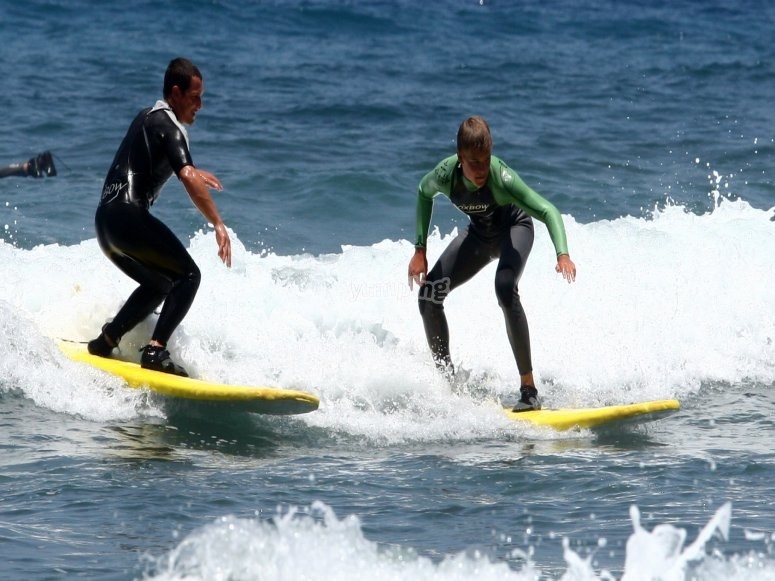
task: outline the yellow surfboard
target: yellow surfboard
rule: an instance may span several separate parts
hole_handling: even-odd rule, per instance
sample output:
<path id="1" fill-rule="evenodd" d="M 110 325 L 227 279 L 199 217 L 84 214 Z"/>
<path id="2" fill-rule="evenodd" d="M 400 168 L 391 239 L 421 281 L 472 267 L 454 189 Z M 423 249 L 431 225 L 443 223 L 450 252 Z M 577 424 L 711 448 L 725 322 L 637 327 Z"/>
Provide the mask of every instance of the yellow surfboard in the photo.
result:
<path id="1" fill-rule="evenodd" d="M 511 407 L 504 408 L 504 411 L 510 419 L 528 422 L 538 426 L 547 426 L 561 431 L 576 428 L 589 428 L 612 422 L 636 418 L 647 421 L 657 419 L 673 411 L 680 409 L 680 404 L 677 400 L 671 399 L 595 408 L 565 409 L 545 409 L 534 411 L 513 412 Z"/>
<path id="2" fill-rule="evenodd" d="M 215 403 L 229 404 L 236 409 L 262 414 L 285 415 L 306 413 L 316 410 L 319 405 L 319 399 L 314 395 L 306 392 L 272 387 L 249 386 L 220 384 L 141 368 L 139 364 L 111 358 L 105 358 L 89 354 L 84 345 L 75 343 L 60 341 L 58 346 L 70 359 L 88 364 L 124 379 L 131 388 L 146 388 L 169 397 Z"/>

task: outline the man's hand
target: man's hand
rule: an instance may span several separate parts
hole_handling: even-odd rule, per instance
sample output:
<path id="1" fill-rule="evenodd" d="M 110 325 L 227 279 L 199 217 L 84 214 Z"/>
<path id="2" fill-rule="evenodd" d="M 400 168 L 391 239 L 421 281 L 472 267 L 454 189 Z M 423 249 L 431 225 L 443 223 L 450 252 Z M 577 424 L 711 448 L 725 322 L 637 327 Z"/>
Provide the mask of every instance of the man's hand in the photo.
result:
<path id="1" fill-rule="evenodd" d="M 409 288 L 413 290 L 413 282 L 420 286 L 423 284 L 427 275 L 428 267 L 425 248 L 416 247 L 415 252 L 409 263 L 408 272 L 408 280 Z"/>
<path id="2" fill-rule="evenodd" d="M 568 283 L 575 281 L 576 275 L 576 266 L 567 254 L 563 254 L 557 257 L 557 264 L 555 270 L 563 276 Z"/>
<path id="3" fill-rule="evenodd" d="M 215 227 L 216 240 L 218 245 L 218 255 L 227 267 L 231 267 L 231 248 L 230 239 L 227 231 L 225 225 L 222 223 Z"/>
<path id="4" fill-rule="evenodd" d="M 218 255 L 227 267 L 231 267 L 231 247 L 229 235 L 210 194 L 210 189 L 223 190 L 221 182 L 210 172 L 196 168 L 191 165 L 186 165 L 180 172 L 179 177 L 194 204 L 206 219 L 214 226 L 218 248 Z"/>
<path id="5" fill-rule="evenodd" d="M 217 177 L 208 171 L 197 168 L 195 168 L 200 177 L 208 188 L 213 189 L 217 191 L 223 191 L 223 187 L 221 183 Z"/>

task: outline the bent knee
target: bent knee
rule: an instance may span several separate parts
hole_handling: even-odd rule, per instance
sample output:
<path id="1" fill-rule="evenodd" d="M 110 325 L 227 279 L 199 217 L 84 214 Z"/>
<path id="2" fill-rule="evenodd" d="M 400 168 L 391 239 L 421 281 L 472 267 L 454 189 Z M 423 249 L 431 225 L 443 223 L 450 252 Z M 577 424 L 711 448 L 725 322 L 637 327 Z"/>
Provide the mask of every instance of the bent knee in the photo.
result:
<path id="1" fill-rule="evenodd" d="M 201 272 L 194 262 L 190 261 L 180 272 L 169 280 L 170 290 L 174 287 L 179 287 L 183 286 L 197 290 L 201 281 Z"/>
<path id="2" fill-rule="evenodd" d="M 195 263 L 191 262 L 188 272 L 185 278 L 188 281 L 197 288 L 200 284 L 201 280 L 201 272 Z"/>
<path id="3" fill-rule="evenodd" d="M 499 305 L 503 307 L 509 306 L 519 301 L 519 297 L 516 278 L 513 271 L 507 269 L 497 271 L 495 279 L 495 291 Z"/>

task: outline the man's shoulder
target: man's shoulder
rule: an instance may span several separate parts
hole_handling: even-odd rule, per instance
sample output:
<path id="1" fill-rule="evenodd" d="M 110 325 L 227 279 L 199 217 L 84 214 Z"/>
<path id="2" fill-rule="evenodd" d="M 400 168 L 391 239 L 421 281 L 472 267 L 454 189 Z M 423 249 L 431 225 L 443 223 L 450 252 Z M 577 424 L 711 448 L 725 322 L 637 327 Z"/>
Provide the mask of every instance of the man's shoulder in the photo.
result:
<path id="1" fill-rule="evenodd" d="M 491 175 L 496 186 L 503 187 L 509 187 L 515 181 L 516 173 L 503 160 L 493 154 L 491 157 Z"/>
<path id="2" fill-rule="evenodd" d="M 137 116 L 144 118 L 146 125 L 155 125 L 168 127 L 171 126 L 176 127 L 176 125 L 167 113 L 165 109 L 156 108 L 156 109 L 149 107 L 142 110 Z"/>
<path id="3" fill-rule="evenodd" d="M 457 154 L 448 157 L 439 162 L 431 173 L 435 182 L 441 189 L 445 186 L 447 186 L 451 183 L 453 174 L 458 162 Z"/>
<path id="4" fill-rule="evenodd" d="M 147 118 L 152 109 L 151 107 L 145 107 L 137 112 L 133 120 L 134 123 L 144 122 Z"/>
<path id="5" fill-rule="evenodd" d="M 188 138 L 186 132 L 179 123 L 175 121 L 168 110 L 159 108 L 145 109 L 145 115 L 143 125 L 147 134 L 153 139 L 162 142 L 172 142 L 176 144 L 180 143 L 184 145 L 187 150 L 188 146 Z"/>
<path id="6" fill-rule="evenodd" d="M 500 158 L 494 155 L 491 155 L 491 160 L 490 164 L 492 169 L 495 169 L 496 172 L 500 173 L 504 171 L 512 171 L 510 167 Z"/>

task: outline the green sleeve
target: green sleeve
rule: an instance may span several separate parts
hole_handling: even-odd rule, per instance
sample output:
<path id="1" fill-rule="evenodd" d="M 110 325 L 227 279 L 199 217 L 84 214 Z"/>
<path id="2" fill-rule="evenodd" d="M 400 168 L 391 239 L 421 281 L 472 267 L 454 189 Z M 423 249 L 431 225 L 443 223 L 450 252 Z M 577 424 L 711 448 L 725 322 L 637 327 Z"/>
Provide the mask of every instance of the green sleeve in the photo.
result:
<path id="1" fill-rule="evenodd" d="M 416 234 L 415 247 L 426 247 L 433 205 L 433 198 L 439 193 L 449 196 L 451 184 L 451 176 L 457 162 L 457 155 L 453 155 L 440 162 L 434 169 L 423 177 L 418 188 L 416 212 Z"/>
<path id="2" fill-rule="evenodd" d="M 565 229 L 561 215 L 555 206 L 532 189 L 510 168 L 501 160 L 493 156 L 491 164 L 491 175 L 494 197 L 499 204 L 512 203 L 524 210 L 529 215 L 545 224 L 548 230 L 557 255 L 569 254 L 568 249 Z"/>

